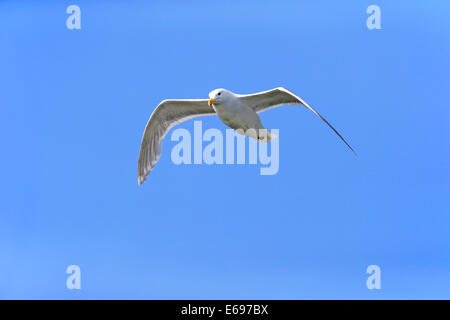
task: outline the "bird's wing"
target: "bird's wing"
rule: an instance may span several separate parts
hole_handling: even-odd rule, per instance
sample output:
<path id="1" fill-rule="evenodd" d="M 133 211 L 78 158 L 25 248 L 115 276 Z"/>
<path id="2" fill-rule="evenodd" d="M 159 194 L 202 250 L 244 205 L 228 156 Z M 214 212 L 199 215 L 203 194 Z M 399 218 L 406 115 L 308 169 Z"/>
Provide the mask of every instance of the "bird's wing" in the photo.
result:
<path id="1" fill-rule="evenodd" d="M 245 95 L 239 95 L 239 97 L 245 104 L 251 108 L 256 112 L 261 112 L 283 105 L 302 105 L 306 107 L 314 113 L 332 129 L 353 152 L 357 157 L 357 154 L 354 150 L 334 127 L 322 116 L 313 108 L 299 97 L 285 88 L 280 87 L 274 89 L 253 94 Z"/>
<path id="2" fill-rule="evenodd" d="M 162 147 L 161 148 L 162 140 L 169 130 L 174 126 L 189 119 L 199 116 L 211 115 L 215 113 L 214 109 L 208 105 L 208 100 L 204 99 L 195 99 L 190 100 L 165 100 L 161 102 L 153 112 L 146 126 L 142 139 L 138 163 L 138 184 L 141 185 L 145 180 L 152 169 L 160 158 Z"/>

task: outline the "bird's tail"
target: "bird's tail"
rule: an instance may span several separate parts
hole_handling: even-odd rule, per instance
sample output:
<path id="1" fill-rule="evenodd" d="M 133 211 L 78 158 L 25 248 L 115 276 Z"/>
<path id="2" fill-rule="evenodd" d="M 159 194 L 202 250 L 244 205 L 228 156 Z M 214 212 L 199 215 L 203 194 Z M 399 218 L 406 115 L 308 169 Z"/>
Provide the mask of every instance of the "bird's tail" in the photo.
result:
<path id="1" fill-rule="evenodd" d="M 268 133 L 267 136 L 267 142 L 269 142 L 270 141 L 278 138 L 278 136 L 274 134 L 269 131 L 266 133 Z"/>
<path id="2" fill-rule="evenodd" d="M 267 143 L 277 138 L 277 135 L 276 135 L 272 133 L 266 129 L 261 129 L 263 130 L 259 130 L 258 141 L 260 142 Z"/>

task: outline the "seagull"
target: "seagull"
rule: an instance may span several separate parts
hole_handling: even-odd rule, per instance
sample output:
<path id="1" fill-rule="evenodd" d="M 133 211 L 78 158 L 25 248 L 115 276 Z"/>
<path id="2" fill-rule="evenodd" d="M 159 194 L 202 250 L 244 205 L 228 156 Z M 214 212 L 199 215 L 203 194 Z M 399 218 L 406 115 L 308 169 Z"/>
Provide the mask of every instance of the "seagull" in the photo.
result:
<path id="1" fill-rule="evenodd" d="M 309 109 L 330 127 L 350 149 L 357 156 L 354 150 L 334 127 L 312 107 L 299 97 L 282 86 L 271 90 L 245 95 L 237 94 L 225 89 L 215 89 L 209 93 L 209 99 L 177 99 L 163 100 L 152 113 L 145 129 L 142 139 L 138 163 L 138 185 L 142 185 L 161 156 L 162 146 L 162 140 L 170 129 L 176 125 L 193 118 L 201 116 L 208 116 L 216 114 L 223 123 L 240 133 L 262 142 L 268 142 L 277 137 L 263 127 L 258 113 L 283 105 L 302 105 Z"/>

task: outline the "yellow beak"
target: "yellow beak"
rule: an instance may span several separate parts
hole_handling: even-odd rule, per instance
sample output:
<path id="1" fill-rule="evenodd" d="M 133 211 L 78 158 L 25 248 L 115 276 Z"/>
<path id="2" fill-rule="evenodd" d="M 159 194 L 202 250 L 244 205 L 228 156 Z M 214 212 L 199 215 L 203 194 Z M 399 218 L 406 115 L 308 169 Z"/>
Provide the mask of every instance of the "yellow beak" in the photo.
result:
<path id="1" fill-rule="evenodd" d="M 210 107 L 215 103 L 216 99 L 210 98 L 212 99 L 209 99 L 208 103 Z"/>

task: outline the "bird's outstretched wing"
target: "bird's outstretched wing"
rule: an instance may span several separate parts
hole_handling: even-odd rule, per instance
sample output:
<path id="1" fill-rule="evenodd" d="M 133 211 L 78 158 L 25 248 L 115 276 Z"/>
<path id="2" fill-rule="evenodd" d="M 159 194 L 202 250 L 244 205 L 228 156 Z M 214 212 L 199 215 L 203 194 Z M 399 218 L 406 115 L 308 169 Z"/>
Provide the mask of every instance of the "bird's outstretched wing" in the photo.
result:
<path id="1" fill-rule="evenodd" d="M 334 127 L 323 117 L 313 108 L 299 97 L 285 88 L 280 87 L 274 89 L 253 94 L 245 95 L 239 95 L 240 99 L 248 106 L 257 112 L 261 112 L 283 105 L 302 105 L 306 107 L 314 113 L 332 129 L 353 152 L 357 157 L 357 154 L 354 150 Z"/>
<path id="2" fill-rule="evenodd" d="M 180 123 L 195 117 L 215 114 L 215 110 L 208 105 L 208 100 L 204 99 L 193 99 L 189 100 L 165 100 L 161 102 L 153 112 L 146 126 L 142 139 L 138 163 L 138 184 L 140 185 L 144 182 L 148 175 L 159 159 L 161 154 L 163 138 L 172 127 Z"/>

